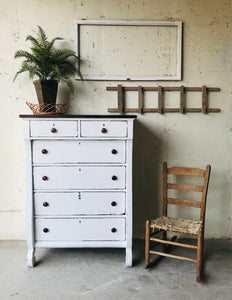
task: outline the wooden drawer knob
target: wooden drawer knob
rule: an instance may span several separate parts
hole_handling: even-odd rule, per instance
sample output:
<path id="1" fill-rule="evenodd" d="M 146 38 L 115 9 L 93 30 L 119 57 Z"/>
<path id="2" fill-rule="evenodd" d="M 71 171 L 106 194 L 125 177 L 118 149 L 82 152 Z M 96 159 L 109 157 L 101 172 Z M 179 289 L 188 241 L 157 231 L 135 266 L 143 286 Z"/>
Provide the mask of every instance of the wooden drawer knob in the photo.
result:
<path id="1" fill-rule="evenodd" d="M 49 231 L 49 229 L 48 228 L 44 228 L 43 231 L 44 233 L 48 233 Z"/>
<path id="2" fill-rule="evenodd" d="M 114 201 L 112 201 L 111 204 L 111 206 L 116 206 L 118 204 Z"/>
<path id="3" fill-rule="evenodd" d="M 116 228 L 112 228 L 111 231 L 113 233 L 114 233 L 118 230 Z"/>
<path id="4" fill-rule="evenodd" d="M 42 154 L 47 154 L 49 152 L 45 149 L 43 149 L 41 150 Z"/>
<path id="5" fill-rule="evenodd" d="M 55 128 L 51 128 L 51 132 L 54 133 L 58 132 L 57 131 L 57 129 Z"/>
<path id="6" fill-rule="evenodd" d="M 49 203 L 47 202 L 43 202 L 43 206 L 46 207 L 50 206 L 49 205 Z"/>
<path id="7" fill-rule="evenodd" d="M 117 154 L 117 150 L 116 149 L 112 149 L 111 153 L 113 154 Z"/>
<path id="8" fill-rule="evenodd" d="M 102 128 L 101 131 L 102 133 L 106 133 L 107 131 L 107 129 L 106 128 Z"/>
<path id="9" fill-rule="evenodd" d="M 113 175 L 112 178 L 113 182 L 114 181 L 118 179 L 117 176 Z"/>
<path id="10" fill-rule="evenodd" d="M 43 176 L 42 179 L 43 180 L 45 181 L 49 179 L 48 178 L 47 176 Z"/>

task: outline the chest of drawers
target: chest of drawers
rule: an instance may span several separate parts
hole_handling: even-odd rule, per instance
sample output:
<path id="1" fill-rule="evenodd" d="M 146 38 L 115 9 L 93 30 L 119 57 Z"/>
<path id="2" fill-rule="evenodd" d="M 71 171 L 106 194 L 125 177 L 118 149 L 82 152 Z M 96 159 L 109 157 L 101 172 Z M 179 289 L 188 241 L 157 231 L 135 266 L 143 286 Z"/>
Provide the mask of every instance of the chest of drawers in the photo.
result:
<path id="1" fill-rule="evenodd" d="M 115 247 L 126 248 L 126 266 L 132 266 L 132 157 L 133 135 L 133 124 L 135 116 L 126 117 L 120 116 L 73 116 L 59 117 L 20 115 L 24 120 L 24 126 L 27 156 L 27 243 L 28 247 L 27 258 L 27 265 L 32 268 L 35 263 L 35 248 L 84 247 Z"/>

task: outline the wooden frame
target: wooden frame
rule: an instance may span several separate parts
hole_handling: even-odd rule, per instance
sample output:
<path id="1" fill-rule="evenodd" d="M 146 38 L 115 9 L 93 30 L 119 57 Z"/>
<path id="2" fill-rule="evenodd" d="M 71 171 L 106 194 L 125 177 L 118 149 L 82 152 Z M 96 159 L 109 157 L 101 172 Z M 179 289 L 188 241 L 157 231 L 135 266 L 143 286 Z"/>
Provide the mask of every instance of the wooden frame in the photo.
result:
<path id="1" fill-rule="evenodd" d="M 84 80 L 100 80 L 105 81 L 110 80 L 125 81 L 123 80 L 129 81 L 170 80 L 181 80 L 182 74 L 182 21 L 134 21 L 112 20 L 88 20 L 82 19 L 76 21 L 76 52 L 79 57 L 84 60 L 81 51 L 81 46 L 84 41 L 84 37 L 82 40 L 81 29 L 85 26 L 96 26 L 100 27 L 107 26 L 112 28 L 114 26 L 116 30 L 118 26 L 126 26 L 124 27 L 132 26 L 136 26 L 142 28 L 160 27 L 162 28 L 173 27 L 177 29 L 176 38 L 177 38 L 176 51 L 176 67 L 175 74 L 163 74 L 152 76 L 144 76 L 128 74 L 123 76 L 117 75 L 88 75 L 82 74 Z M 129 42 L 125 39 L 123 42 L 128 44 Z M 79 63 L 79 68 L 81 72 L 81 63 Z M 146 34 L 142 35 L 145 39 Z M 112 34 L 111 39 L 114 38 Z M 75 79 L 80 80 L 79 77 Z M 94 46 L 96 48 L 96 42 Z M 133 53 L 135 50 L 133 47 Z M 141 45 L 145 43 L 141 43 Z"/>
<path id="2" fill-rule="evenodd" d="M 205 213 L 206 202 L 208 186 L 211 168 L 211 166 L 207 165 L 205 170 L 197 168 L 191 168 L 177 167 L 167 168 L 167 164 L 165 161 L 163 164 L 163 216 L 154 220 L 146 220 L 145 247 L 145 268 L 150 267 L 150 254 L 158 255 L 196 263 L 197 267 L 197 282 L 201 281 L 202 266 L 204 242 L 204 235 Z M 183 219 L 167 217 L 168 209 L 168 204 L 175 205 L 179 205 L 200 208 L 200 220 L 199 222 Z M 173 175 L 204 177 L 204 182 L 203 186 L 174 184 L 168 182 L 168 174 Z M 183 190 L 187 191 L 202 192 L 201 201 L 180 199 L 176 198 L 168 198 L 168 189 Z M 169 242 L 167 239 L 167 233 L 169 231 L 183 233 L 197 236 L 197 245 L 193 245 L 181 243 L 178 243 L 174 241 L 176 237 L 171 239 Z M 196 259 L 188 258 L 190 257 L 179 256 L 167 253 L 167 246 L 177 246 L 197 250 L 197 255 Z M 154 246 L 161 244 L 162 246 L 162 251 L 155 251 L 151 250 L 150 241 L 158 243 Z M 154 238 L 153 236 L 161 232 L 161 238 Z M 183 224 L 186 222 L 187 226 Z"/>
<path id="3" fill-rule="evenodd" d="M 182 86 L 178 87 L 164 87 L 160 86 L 156 87 L 144 87 L 140 86 L 136 87 L 124 87 L 121 85 L 114 87 L 106 87 L 106 91 L 117 91 L 118 101 L 118 108 L 109 108 L 107 112 L 116 113 L 126 113 L 128 112 L 139 113 L 141 114 L 150 112 L 163 114 L 164 113 L 175 113 L 175 112 L 183 114 L 188 112 L 195 113 L 203 113 L 203 114 L 220 112 L 221 110 L 218 108 L 208 108 L 208 93 L 213 92 L 220 91 L 220 88 L 212 88 L 204 86 L 200 87 L 186 87 Z M 202 104 L 201 108 L 186 108 L 186 96 L 187 92 L 202 92 Z M 179 108 L 165 108 L 164 93 L 166 92 L 179 92 L 180 97 Z M 158 92 L 158 108 L 150 108 L 144 107 L 144 93 L 148 91 Z M 125 97 L 125 93 L 131 91 L 138 91 L 137 108 L 126 108 Z"/>

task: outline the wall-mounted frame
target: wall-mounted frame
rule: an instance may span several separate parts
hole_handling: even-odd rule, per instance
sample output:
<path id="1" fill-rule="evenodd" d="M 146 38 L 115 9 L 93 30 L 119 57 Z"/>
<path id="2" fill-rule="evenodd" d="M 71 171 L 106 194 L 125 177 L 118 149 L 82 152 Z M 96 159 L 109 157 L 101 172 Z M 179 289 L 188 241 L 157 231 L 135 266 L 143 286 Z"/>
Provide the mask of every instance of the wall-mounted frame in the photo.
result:
<path id="1" fill-rule="evenodd" d="M 121 81 L 127 80 L 134 81 L 174 80 L 181 80 L 182 66 L 182 22 L 178 21 L 133 21 L 111 20 L 76 20 L 76 53 L 82 59 L 79 64 L 79 68 L 83 76 L 84 80 Z"/>

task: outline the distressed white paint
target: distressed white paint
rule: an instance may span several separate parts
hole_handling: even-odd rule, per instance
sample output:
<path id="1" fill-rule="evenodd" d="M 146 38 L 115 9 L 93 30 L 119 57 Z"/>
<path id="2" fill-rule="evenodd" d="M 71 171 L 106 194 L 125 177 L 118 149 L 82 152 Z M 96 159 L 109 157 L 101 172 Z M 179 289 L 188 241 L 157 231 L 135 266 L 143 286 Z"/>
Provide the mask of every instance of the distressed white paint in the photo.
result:
<path id="1" fill-rule="evenodd" d="M 40 192 L 38 193 L 34 193 L 34 201 L 35 205 L 34 208 L 36 216 L 50 216 L 55 215 L 59 216 L 90 215 L 121 215 L 126 213 L 125 204 L 125 200 L 126 192 L 92 192 L 80 191 L 78 192 L 67 192 L 53 193 L 55 192 L 45 193 Z M 46 201 L 47 206 L 42 205 Z"/>
<path id="2" fill-rule="evenodd" d="M 50 190 L 54 189 L 59 190 L 71 189 L 74 190 L 75 188 L 80 189 L 123 189 L 126 187 L 125 176 L 125 166 L 94 166 L 73 165 L 69 166 L 48 166 L 44 167 L 40 166 L 36 166 L 33 168 L 34 182 L 34 190 Z M 118 180 L 112 180 L 112 176 L 116 176 Z M 43 180 L 42 177 L 47 176 L 48 180 Z M 78 161 L 74 161 L 73 163 L 78 163 Z"/>
<path id="3" fill-rule="evenodd" d="M 67 121 L 67 122 L 52 120 L 54 121 L 41 121 L 35 120 L 37 121 L 31 121 L 30 128 L 30 133 L 32 137 L 38 137 L 36 136 L 43 137 L 48 137 L 52 138 L 61 137 L 67 137 L 65 136 L 73 137 L 77 136 L 78 132 L 77 126 L 77 122 L 73 121 Z M 51 130 L 54 129 L 54 132 Z"/>
<path id="4" fill-rule="evenodd" d="M 0 1 L 0 34 L 1 38 L 0 51 L 1 118 L 0 127 L 0 166 L 1 195 L 0 200 L 0 239 L 26 239 L 26 194 L 25 147 L 23 139 L 23 122 L 17 117 L 21 113 L 31 113 L 24 101 L 36 102 L 36 96 L 33 85 L 25 73 L 14 84 L 12 80 L 20 64 L 20 60 L 13 60 L 14 52 L 20 48 L 29 49 L 25 37 L 37 29 L 37 25 L 41 25 L 46 31 L 49 37 L 60 36 L 66 40 L 57 42 L 58 47 L 67 46 L 75 51 L 75 20 L 83 18 L 91 20 L 105 19 L 110 20 L 182 21 L 184 25 L 183 36 L 183 77 L 181 82 L 131 82 L 125 84 L 132 86 L 155 86 L 159 84 L 165 86 L 199 86 L 204 85 L 222 88 L 220 93 L 209 93 L 210 107 L 218 107 L 222 109 L 222 113 L 205 115 L 199 114 L 190 114 L 182 115 L 178 113 L 162 115 L 149 113 L 139 116 L 135 129 L 134 176 L 134 236 L 144 237 L 144 224 L 147 217 L 158 216 L 161 212 L 160 198 L 161 194 L 161 169 L 162 161 L 167 160 L 170 165 L 194 166 L 204 168 L 207 163 L 212 164 L 212 172 L 210 181 L 206 214 L 206 238 L 232 238 L 232 216 L 231 196 L 232 188 L 232 158 L 231 154 L 232 144 L 232 101 L 232 50 L 232 2 L 227 0 L 148 0 L 142 1 L 84 0 L 38 1 L 14 0 L 16 1 Z M 71 95 L 62 84 L 59 88 L 59 102 L 70 100 L 69 114 L 107 114 L 107 108 L 117 106 L 116 92 L 106 92 L 106 86 L 114 86 L 120 82 L 89 82 L 75 82 L 75 96 Z M 188 97 L 188 105 L 193 107 L 201 105 L 201 94 L 191 92 Z M 178 95 L 169 93 L 167 97 L 167 107 L 179 107 Z M 133 107 L 138 94 L 131 92 L 127 98 L 129 107 Z M 148 105 L 158 103 L 154 93 L 146 93 Z M 189 216 L 194 217 L 197 213 L 192 209 Z"/>
<path id="5" fill-rule="evenodd" d="M 126 144 L 125 141 L 119 140 L 108 140 L 104 142 L 104 144 L 97 140 L 83 140 L 76 143 L 76 141 L 70 140 L 61 141 L 61 140 L 56 141 L 52 140 L 37 140 L 33 142 L 33 164 L 56 163 L 73 163 L 73 161 L 77 161 L 80 163 L 101 163 L 105 162 L 110 163 L 125 163 L 126 157 L 126 153 L 125 148 Z M 41 149 L 45 149 L 46 153 L 42 153 Z M 116 154 L 114 151 L 111 150 L 117 150 Z"/>
<path id="6" fill-rule="evenodd" d="M 35 223 L 35 237 L 36 241 L 64 241 L 93 241 L 92 247 L 94 247 L 94 241 L 125 241 L 125 218 L 84 218 L 68 218 L 64 219 L 50 218 L 36 218 Z M 46 233 L 42 232 L 44 228 L 48 228 L 50 230 Z M 117 228 L 116 232 L 111 231 L 112 228 Z"/>
<path id="7" fill-rule="evenodd" d="M 97 120 L 92 118 L 86 119 L 52 119 L 43 119 L 38 118 L 36 122 L 29 117 L 25 119 L 25 136 L 27 148 L 27 195 L 28 199 L 27 210 L 27 240 L 28 246 L 27 263 L 28 267 L 33 267 L 35 263 L 34 251 L 36 247 L 84 247 L 100 247 L 102 241 L 102 247 L 126 247 L 126 266 L 132 266 L 132 156 L 133 118 L 118 119 L 118 121 L 101 118 Z M 92 152 L 88 149 L 79 153 L 74 150 L 83 144 L 96 151 Z M 44 140 L 40 139 L 49 135 L 51 126 L 56 129 L 56 135 Z M 99 138 L 98 131 L 101 132 L 102 126 L 110 135 Z M 85 140 L 82 133 L 84 129 L 90 137 L 96 136 L 95 140 Z M 119 161 L 112 163 L 108 156 L 119 156 Z M 71 154 L 67 165 L 67 156 L 62 156 L 62 153 L 68 153 L 70 148 Z M 113 140 L 112 134 L 117 138 L 122 140 Z M 51 157 L 54 152 L 54 159 L 48 160 Z M 44 160 L 43 155 L 50 155 Z M 78 134 L 77 128 L 82 128 Z M 70 141 L 70 136 L 74 137 Z"/>
<path id="8" fill-rule="evenodd" d="M 109 121 L 105 120 L 107 121 L 86 121 L 80 122 L 81 131 L 80 136 L 83 137 L 104 137 L 102 138 L 108 137 L 106 138 L 113 137 L 126 137 L 128 128 L 127 123 L 126 121 Z M 107 131 L 103 132 L 102 132 L 103 127 Z"/>

